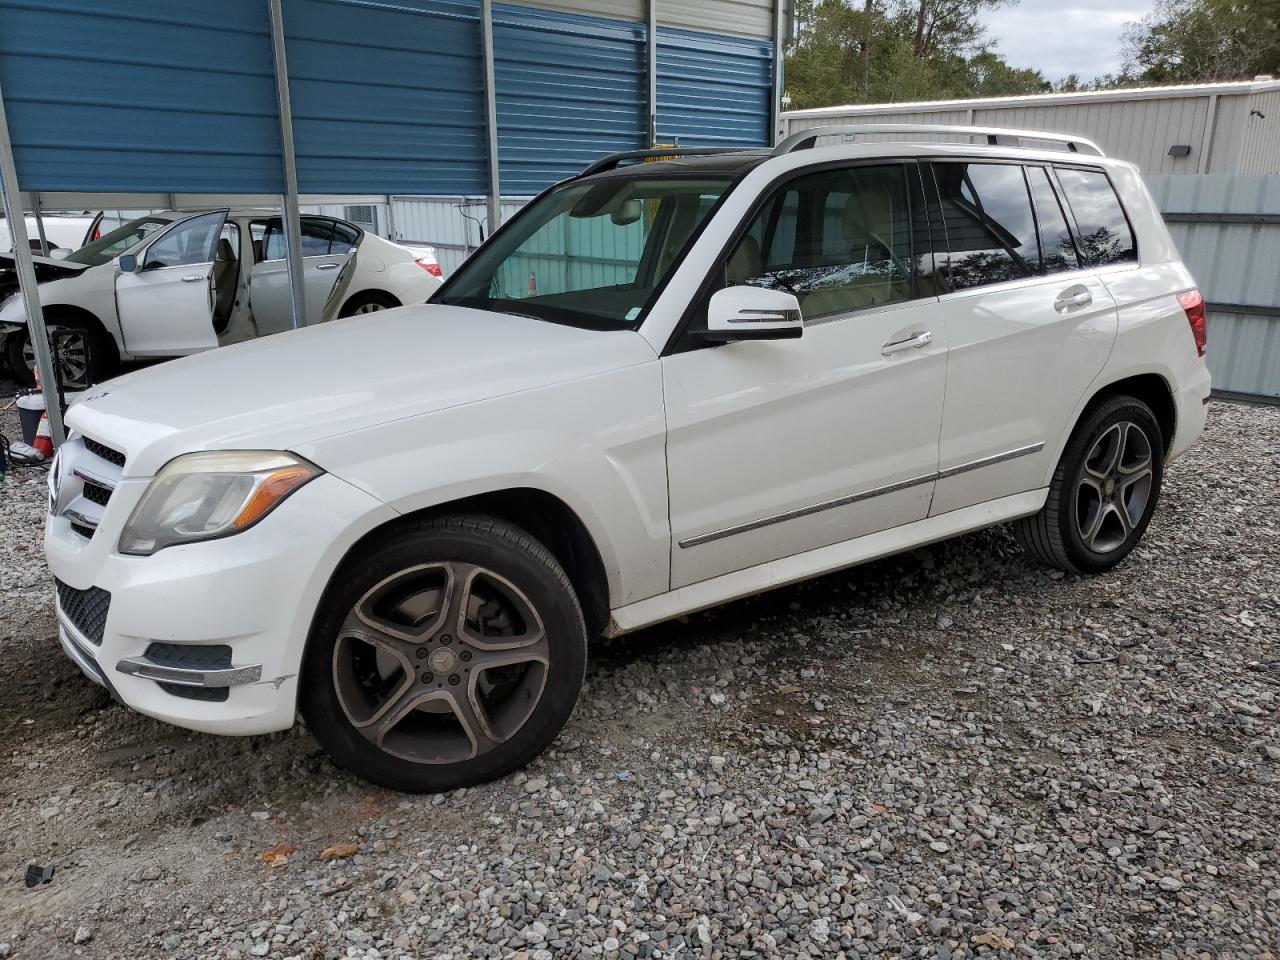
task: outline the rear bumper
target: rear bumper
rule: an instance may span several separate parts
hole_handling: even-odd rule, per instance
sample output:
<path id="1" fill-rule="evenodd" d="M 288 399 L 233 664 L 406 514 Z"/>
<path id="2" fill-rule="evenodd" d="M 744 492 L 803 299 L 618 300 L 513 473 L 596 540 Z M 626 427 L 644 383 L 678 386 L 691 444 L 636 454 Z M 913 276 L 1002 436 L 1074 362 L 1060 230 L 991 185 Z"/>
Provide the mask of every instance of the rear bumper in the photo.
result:
<path id="1" fill-rule="evenodd" d="M 396 514 L 380 502 L 335 477 L 325 474 L 301 489 L 267 519 L 242 534 L 218 540 L 167 548 L 150 557 L 124 557 L 114 550 L 122 522 L 146 481 L 125 481 L 117 487 L 103 522 L 90 541 L 72 530 L 67 518 L 49 516 L 46 523 L 46 554 L 52 574 L 75 591 L 96 587 L 111 593 L 99 640 L 86 634 L 59 603 L 59 634 L 63 650 L 88 676 L 134 710 L 178 726 L 218 734 L 256 734 L 289 728 L 295 719 L 298 675 L 312 618 L 333 570 L 358 537 Z"/>
<path id="2" fill-rule="evenodd" d="M 1167 459 L 1171 461 L 1186 451 L 1200 436 L 1203 431 L 1207 417 L 1207 407 L 1211 386 L 1211 377 L 1206 365 L 1201 360 L 1195 373 L 1180 383 L 1175 399 L 1176 409 L 1175 433 Z"/>

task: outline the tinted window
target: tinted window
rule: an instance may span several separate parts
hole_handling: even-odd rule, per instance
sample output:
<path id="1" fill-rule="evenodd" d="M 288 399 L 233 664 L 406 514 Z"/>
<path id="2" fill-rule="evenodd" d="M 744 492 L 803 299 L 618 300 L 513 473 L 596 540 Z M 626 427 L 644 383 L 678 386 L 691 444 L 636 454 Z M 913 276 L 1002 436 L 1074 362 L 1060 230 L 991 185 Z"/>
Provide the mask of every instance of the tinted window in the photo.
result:
<path id="1" fill-rule="evenodd" d="M 863 309 L 910 298 L 912 273 L 911 210 L 905 166 L 897 164 L 825 171 L 803 176 L 786 184 L 768 200 L 730 256 L 725 268 L 728 285 L 745 284 L 792 292 L 798 297 L 804 317 L 811 318 Z"/>
<path id="2" fill-rule="evenodd" d="M 1007 164 L 970 163 L 939 163 L 934 165 L 948 241 L 947 273 L 954 289 L 962 289 L 1024 278 L 1039 272 L 1039 251 L 1032 208 L 1021 166 Z"/>
<path id="3" fill-rule="evenodd" d="M 308 217 L 303 217 L 301 221 L 302 253 L 303 258 L 328 255 L 330 249 L 333 221 Z M 265 235 L 263 257 L 267 260 L 286 259 L 286 242 L 281 219 L 273 218 L 268 223 Z"/>
<path id="4" fill-rule="evenodd" d="M 359 239 L 359 232 L 352 227 L 340 222 L 333 222 L 333 239 L 329 253 L 334 254 L 347 254 L 356 247 Z"/>
<path id="5" fill-rule="evenodd" d="M 1078 228 L 1083 253 L 1095 266 L 1137 260 L 1134 239 L 1120 203 L 1106 175 L 1100 171 L 1094 171 L 1060 168 L 1057 173 Z"/>
<path id="6" fill-rule="evenodd" d="M 1037 217 L 1044 272 L 1051 273 L 1078 268 L 1079 264 L 1076 249 L 1063 212 L 1051 183 L 1047 169 L 1038 167 L 1028 167 L 1027 172 Z"/>
<path id="7" fill-rule="evenodd" d="M 215 248 L 224 219 L 224 214 L 220 212 L 199 216 L 175 226 L 147 249 L 144 266 L 153 269 L 158 268 L 208 263 L 213 261 Z"/>

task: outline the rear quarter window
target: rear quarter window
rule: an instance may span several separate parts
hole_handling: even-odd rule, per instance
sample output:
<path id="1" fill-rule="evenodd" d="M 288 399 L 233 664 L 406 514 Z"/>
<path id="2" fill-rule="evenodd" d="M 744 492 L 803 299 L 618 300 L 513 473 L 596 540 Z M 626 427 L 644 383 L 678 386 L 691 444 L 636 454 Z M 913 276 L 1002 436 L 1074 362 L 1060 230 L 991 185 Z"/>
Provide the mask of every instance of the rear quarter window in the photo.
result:
<path id="1" fill-rule="evenodd" d="M 1122 206 L 1108 177 L 1101 171 L 1058 167 L 1056 172 L 1068 204 L 1076 222 L 1081 251 L 1091 265 L 1100 266 L 1137 261 L 1136 242 Z"/>

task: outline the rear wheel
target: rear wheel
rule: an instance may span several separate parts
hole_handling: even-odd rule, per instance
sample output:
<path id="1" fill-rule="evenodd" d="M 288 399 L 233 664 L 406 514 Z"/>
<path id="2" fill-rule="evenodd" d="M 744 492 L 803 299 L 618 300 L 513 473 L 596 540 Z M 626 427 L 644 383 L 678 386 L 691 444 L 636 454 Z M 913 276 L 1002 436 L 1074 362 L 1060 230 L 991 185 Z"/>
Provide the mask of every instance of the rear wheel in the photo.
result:
<path id="1" fill-rule="evenodd" d="M 578 601 L 562 568 L 543 546 L 519 528 L 488 516 L 456 516 L 431 519 L 394 534 L 340 569 L 317 617 L 303 666 L 302 711 L 309 727 L 336 762 L 367 780 L 395 789 L 416 792 L 447 790 L 494 779 L 524 766 L 550 744 L 570 716 L 583 681 L 586 659 L 586 631 Z"/>
<path id="2" fill-rule="evenodd" d="M 1017 521 L 1013 530 L 1023 549 L 1043 562 L 1071 572 L 1093 573 L 1108 570 L 1126 557 L 1144 535 L 1158 501 L 1163 475 L 1163 437 L 1152 410 L 1134 397 L 1121 396 L 1105 400 L 1085 416 L 1072 435 L 1055 472 L 1044 508 L 1037 515 Z"/>
<path id="3" fill-rule="evenodd" d="M 355 296 L 346 302 L 339 314 L 341 318 L 361 314 L 371 313 L 393 308 L 402 305 L 388 294 L 377 292 L 366 292 Z"/>
<path id="4" fill-rule="evenodd" d="M 51 341 L 56 345 L 56 357 L 63 388 L 67 390 L 83 390 L 109 376 L 118 360 L 117 354 L 109 338 L 94 323 L 76 318 L 49 320 L 48 327 Z M 16 380 L 24 386 L 34 386 L 35 355 L 28 329 L 24 327 L 13 332 L 5 342 L 8 363 Z"/>

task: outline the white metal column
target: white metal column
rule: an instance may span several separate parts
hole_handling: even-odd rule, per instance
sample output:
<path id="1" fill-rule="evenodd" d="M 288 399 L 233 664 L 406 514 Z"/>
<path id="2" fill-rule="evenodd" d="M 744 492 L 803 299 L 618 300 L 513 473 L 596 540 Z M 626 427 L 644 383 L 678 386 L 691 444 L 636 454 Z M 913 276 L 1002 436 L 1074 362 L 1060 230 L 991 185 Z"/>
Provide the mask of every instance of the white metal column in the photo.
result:
<path id="1" fill-rule="evenodd" d="M 501 224 L 501 195 L 496 97 L 496 78 L 491 0 L 481 0 L 481 29 L 484 81 L 488 175 L 489 185 L 487 202 L 488 232 L 490 236 Z"/>
<path id="2" fill-rule="evenodd" d="M 52 440 L 55 446 L 60 445 L 65 438 L 57 379 L 49 346 L 48 335 L 40 303 L 38 289 L 12 146 L 3 99 L 4 90 L 0 89 L 0 180 L 3 186 L 3 204 L 14 246 L 14 255 L 20 289 L 28 321 L 28 329 L 41 381 Z"/>
<path id="3" fill-rule="evenodd" d="M 306 324 L 305 286 L 298 200 L 298 190 L 283 16 L 281 0 L 269 0 L 272 34 L 273 59 L 277 94 L 285 191 L 282 197 L 282 210 L 291 298 L 293 325 L 296 329 Z"/>
<path id="4" fill-rule="evenodd" d="M 647 43 L 646 47 L 647 65 L 646 69 L 647 81 L 647 127 L 648 141 L 646 146 L 651 148 L 656 146 L 658 142 L 657 62 L 658 32 L 658 0 L 648 0 L 647 9 Z"/>

